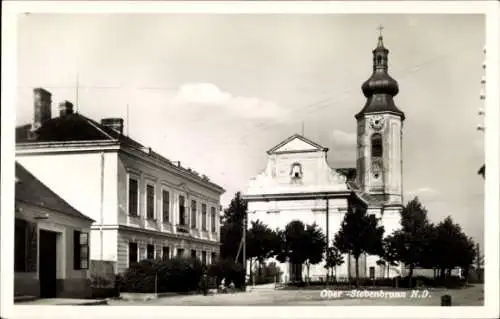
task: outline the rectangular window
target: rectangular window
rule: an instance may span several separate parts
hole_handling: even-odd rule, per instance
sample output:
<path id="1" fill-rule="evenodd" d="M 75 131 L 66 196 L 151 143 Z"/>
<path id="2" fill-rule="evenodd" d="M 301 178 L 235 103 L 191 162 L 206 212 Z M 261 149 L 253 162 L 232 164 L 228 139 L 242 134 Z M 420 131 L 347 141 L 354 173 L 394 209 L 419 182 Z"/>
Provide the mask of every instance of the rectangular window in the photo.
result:
<path id="1" fill-rule="evenodd" d="M 207 263 L 207 253 L 206 251 L 202 251 L 202 263 L 205 264 Z"/>
<path id="2" fill-rule="evenodd" d="M 138 247 L 137 243 L 129 243 L 129 268 L 133 263 L 137 263 L 138 261 Z"/>
<path id="3" fill-rule="evenodd" d="M 15 255 L 14 266 L 15 272 L 27 272 L 27 224 L 25 220 L 17 219 L 16 217 L 15 222 Z"/>
<path id="4" fill-rule="evenodd" d="M 196 227 L 197 204 L 195 200 L 192 200 L 191 203 L 191 228 L 195 229 Z"/>
<path id="5" fill-rule="evenodd" d="M 206 204 L 202 204 L 202 230 L 205 231 L 207 230 L 207 208 Z"/>
<path id="6" fill-rule="evenodd" d="M 164 190 L 162 192 L 162 212 L 163 222 L 170 222 L 169 214 L 170 208 L 170 194 L 168 191 Z"/>
<path id="7" fill-rule="evenodd" d="M 78 231 L 74 231 L 74 270 L 88 269 L 89 257 L 88 233 Z"/>
<path id="8" fill-rule="evenodd" d="M 217 257 L 215 252 L 212 252 L 211 255 L 211 263 L 214 264 L 216 263 L 216 258 L 217 260 L 216 256 Z"/>
<path id="9" fill-rule="evenodd" d="M 216 212 L 215 207 L 211 207 L 211 232 L 214 233 L 216 232 Z"/>
<path id="10" fill-rule="evenodd" d="M 177 257 L 183 257 L 184 255 L 184 249 L 180 248 L 178 248 L 177 251 Z"/>
<path id="11" fill-rule="evenodd" d="M 183 226 L 186 226 L 186 222 L 185 207 L 185 200 L 184 196 L 179 196 L 179 224 Z"/>
<path id="12" fill-rule="evenodd" d="M 129 215 L 132 216 L 138 216 L 138 183 L 137 179 L 129 178 Z"/>
<path id="13" fill-rule="evenodd" d="M 146 188 L 146 202 L 147 218 L 150 219 L 155 219 L 155 187 L 152 185 L 147 185 Z"/>
<path id="14" fill-rule="evenodd" d="M 148 244 L 147 247 L 147 259 L 151 260 L 155 258 L 154 245 L 152 245 Z"/>
<path id="15" fill-rule="evenodd" d="M 165 246 L 162 249 L 162 259 L 165 260 L 169 259 L 170 257 L 170 248 Z"/>
<path id="16" fill-rule="evenodd" d="M 191 258 L 195 259 L 197 257 L 196 250 L 191 250 Z"/>

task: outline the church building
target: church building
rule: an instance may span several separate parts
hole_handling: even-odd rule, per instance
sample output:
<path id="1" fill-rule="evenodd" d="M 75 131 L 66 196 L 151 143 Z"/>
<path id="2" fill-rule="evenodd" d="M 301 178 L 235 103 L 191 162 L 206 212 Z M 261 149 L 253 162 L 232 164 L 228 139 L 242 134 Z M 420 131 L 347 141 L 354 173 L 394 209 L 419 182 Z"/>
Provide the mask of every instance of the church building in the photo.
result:
<path id="1" fill-rule="evenodd" d="M 305 225 L 315 223 L 322 229 L 330 246 L 340 227 L 346 213 L 349 209 L 363 209 L 379 218 L 385 229 L 385 236 L 389 235 L 400 226 L 400 213 L 403 207 L 402 188 L 402 131 L 405 114 L 395 105 L 394 98 L 399 92 L 398 83 L 388 73 L 388 50 L 384 45 L 382 36 L 380 34 L 377 47 L 373 50 L 373 72 L 369 79 L 363 83 L 362 88 L 366 103 L 359 113 L 354 115 L 357 125 L 357 143 L 356 168 L 331 168 L 327 160 L 328 149 L 297 133 L 267 151 L 268 161 L 265 170 L 251 180 L 244 197 L 248 202 L 248 227 L 252 227 L 250 222 L 259 220 L 272 229 L 284 229 L 289 222 L 300 219 Z M 376 264 L 379 256 L 361 256 L 359 266 L 360 277 L 393 277 L 402 274 L 399 266 L 387 268 Z M 277 262 L 282 272 L 281 281 L 297 280 L 299 275 L 304 279 L 307 275 L 306 267 Z M 337 268 L 335 272 L 337 278 L 355 276 L 354 259 L 344 255 L 345 263 Z M 309 276 L 313 279 L 325 278 L 327 272 L 323 262 L 310 267 Z"/>

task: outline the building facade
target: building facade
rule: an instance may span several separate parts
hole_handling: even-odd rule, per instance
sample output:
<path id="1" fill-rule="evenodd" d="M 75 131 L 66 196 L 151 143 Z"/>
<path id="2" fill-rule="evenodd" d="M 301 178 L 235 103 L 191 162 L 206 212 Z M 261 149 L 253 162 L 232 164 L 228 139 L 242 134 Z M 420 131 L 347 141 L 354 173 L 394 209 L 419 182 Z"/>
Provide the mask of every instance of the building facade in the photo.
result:
<path id="1" fill-rule="evenodd" d="M 356 168 L 340 169 L 332 169 L 327 162 L 328 149 L 298 134 L 292 136 L 268 151 L 268 164 L 263 172 L 251 180 L 245 197 L 248 201 L 249 222 L 260 220 L 271 228 L 284 228 L 291 220 L 299 220 L 307 224 L 317 223 L 326 235 L 329 245 L 335 234 L 340 228 L 343 218 L 350 207 L 360 206 L 379 218 L 387 236 L 400 227 L 400 213 L 403 207 L 402 140 L 403 122 L 406 116 L 395 104 L 393 99 L 399 92 L 399 85 L 388 73 L 388 50 L 384 45 L 380 35 L 377 46 L 373 51 L 373 72 L 370 78 L 362 84 L 362 91 L 366 98 L 366 103 L 360 112 L 355 115 L 357 126 L 357 155 Z M 359 275 L 369 277 L 397 276 L 401 274 L 400 266 L 387 268 L 377 265 L 378 256 L 363 256 L 360 261 Z M 337 277 L 352 277 L 355 272 L 353 259 L 345 256 L 346 263 L 336 269 Z M 326 277 L 324 263 L 311 266 L 309 271 L 311 277 Z M 278 264 L 284 273 L 281 279 L 285 281 L 293 276 L 290 264 Z M 307 274 L 303 268 L 303 277 Z"/>
<path id="2" fill-rule="evenodd" d="M 104 119 L 99 123 L 73 111 L 73 105 L 66 101 L 59 104 L 59 117 L 52 118 L 50 111 L 51 93 L 43 89 L 34 89 L 34 118 L 33 123 L 16 128 L 16 159 L 32 171 L 59 195 L 84 214 L 95 220 L 91 228 L 90 237 L 91 241 L 90 254 L 91 259 L 112 261 L 116 263 L 115 272 L 122 272 L 133 262 L 148 258 L 166 258 L 176 256 L 196 256 L 206 263 L 212 262 L 219 254 L 219 223 L 220 197 L 224 190 L 206 177 L 190 169 L 182 167 L 180 162 L 173 162 L 123 134 L 123 120 L 118 118 Z"/>
<path id="3" fill-rule="evenodd" d="M 14 288 L 15 296 L 25 296 L 47 298 L 59 297 L 84 298 L 91 296 L 89 272 L 89 232 L 93 220 L 80 213 L 41 182 L 20 164 L 16 163 L 15 174 L 16 178 L 15 191 L 15 211 Z"/>

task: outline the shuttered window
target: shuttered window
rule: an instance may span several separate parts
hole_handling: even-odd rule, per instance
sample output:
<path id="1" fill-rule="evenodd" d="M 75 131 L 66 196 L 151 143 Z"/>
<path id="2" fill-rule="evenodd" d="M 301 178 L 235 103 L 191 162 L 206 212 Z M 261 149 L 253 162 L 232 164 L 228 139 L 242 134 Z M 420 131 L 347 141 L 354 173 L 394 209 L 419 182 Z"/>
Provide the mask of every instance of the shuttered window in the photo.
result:
<path id="1" fill-rule="evenodd" d="M 74 270 L 88 269 L 89 259 L 89 254 L 88 233 L 85 232 L 74 231 Z"/>

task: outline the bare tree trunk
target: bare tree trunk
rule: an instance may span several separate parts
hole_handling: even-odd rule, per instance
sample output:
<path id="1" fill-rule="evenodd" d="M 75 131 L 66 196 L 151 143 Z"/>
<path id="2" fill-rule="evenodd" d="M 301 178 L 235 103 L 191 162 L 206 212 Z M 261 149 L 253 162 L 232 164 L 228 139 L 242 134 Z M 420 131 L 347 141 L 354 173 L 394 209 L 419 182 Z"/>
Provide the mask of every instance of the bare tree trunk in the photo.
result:
<path id="1" fill-rule="evenodd" d="M 407 288 L 411 288 L 412 287 L 411 285 L 412 281 L 413 271 L 414 266 L 412 265 L 410 265 L 409 274 L 409 281 L 408 283 L 409 287 Z"/>
<path id="2" fill-rule="evenodd" d="M 355 258 L 355 264 L 356 270 L 355 268 L 356 280 L 356 287 L 359 287 L 359 256 L 358 256 L 356 257 Z"/>

